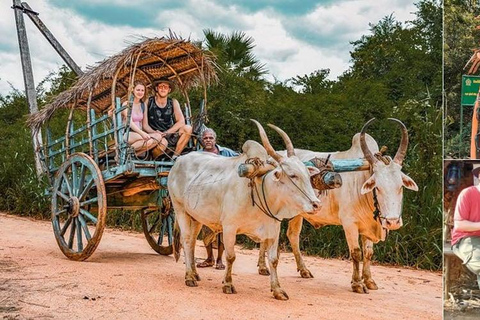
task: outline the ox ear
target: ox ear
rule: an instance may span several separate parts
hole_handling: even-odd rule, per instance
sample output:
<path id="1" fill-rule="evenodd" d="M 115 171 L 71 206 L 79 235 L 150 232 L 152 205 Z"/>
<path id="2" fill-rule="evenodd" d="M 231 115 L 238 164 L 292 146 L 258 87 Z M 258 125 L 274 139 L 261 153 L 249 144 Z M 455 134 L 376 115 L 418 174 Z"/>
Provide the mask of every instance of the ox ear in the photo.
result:
<path id="1" fill-rule="evenodd" d="M 372 191 L 375 187 L 376 186 L 375 177 L 375 173 L 362 185 L 361 192 L 362 195 Z"/>
<path id="2" fill-rule="evenodd" d="M 318 168 L 310 166 L 308 166 L 306 167 L 308 171 L 310 176 L 313 176 L 320 173 L 320 170 Z"/>
<path id="3" fill-rule="evenodd" d="M 415 191 L 418 191 L 418 187 L 416 183 L 415 183 L 413 179 L 412 179 L 408 176 L 403 173 L 401 173 L 403 185 L 405 187 L 408 189 Z"/>

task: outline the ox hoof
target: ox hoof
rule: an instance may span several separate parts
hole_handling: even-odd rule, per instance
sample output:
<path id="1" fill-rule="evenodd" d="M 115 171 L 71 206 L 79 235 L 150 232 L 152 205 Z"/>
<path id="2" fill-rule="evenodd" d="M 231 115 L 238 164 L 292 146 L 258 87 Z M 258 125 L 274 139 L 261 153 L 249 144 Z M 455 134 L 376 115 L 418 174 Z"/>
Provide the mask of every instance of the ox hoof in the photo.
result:
<path id="1" fill-rule="evenodd" d="M 280 300 L 289 300 L 288 294 L 282 289 L 280 288 L 278 288 L 273 290 L 273 294 L 275 298 L 275 299 Z"/>
<path id="2" fill-rule="evenodd" d="M 258 272 L 260 275 L 269 276 L 270 274 L 269 270 L 265 267 L 259 267 Z"/>
<path id="3" fill-rule="evenodd" d="M 378 290 L 378 287 L 373 279 L 368 279 L 370 280 L 364 280 L 364 282 L 367 288 L 371 290 Z"/>
<path id="4" fill-rule="evenodd" d="M 300 271 L 300 274 L 303 279 L 304 278 L 314 278 L 314 277 L 311 272 L 307 269 L 303 269 L 298 271 Z"/>
<path id="5" fill-rule="evenodd" d="M 200 281 L 201 279 L 198 273 L 196 273 L 195 272 L 194 277 L 196 281 Z"/>
<path id="6" fill-rule="evenodd" d="M 227 284 L 229 285 L 224 285 L 222 289 L 223 291 L 223 293 L 228 294 L 236 294 L 237 292 L 233 285 L 231 284 Z"/>
<path id="7" fill-rule="evenodd" d="M 190 287 L 197 287 L 198 285 L 196 280 L 194 280 L 188 279 L 190 280 L 185 280 L 185 284 Z"/>
<path id="8" fill-rule="evenodd" d="M 362 294 L 365 293 L 369 294 L 368 288 L 361 282 L 355 282 L 353 283 L 352 284 L 352 288 L 353 292 Z"/>

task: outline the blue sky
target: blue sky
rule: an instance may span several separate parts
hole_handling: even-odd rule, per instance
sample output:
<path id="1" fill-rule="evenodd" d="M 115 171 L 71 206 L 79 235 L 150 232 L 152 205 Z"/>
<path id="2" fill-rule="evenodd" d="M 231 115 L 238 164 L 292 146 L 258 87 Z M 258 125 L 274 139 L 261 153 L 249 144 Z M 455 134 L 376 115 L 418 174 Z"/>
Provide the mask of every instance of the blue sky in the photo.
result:
<path id="1" fill-rule="evenodd" d="M 218 32 L 227 33 L 238 30 L 254 38 L 256 46 L 253 52 L 269 71 L 268 79 L 286 80 L 297 75 L 309 74 L 315 70 L 329 68 L 334 79 L 348 69 L 352 47 L 350 43 L 369 33 L 369 23 L 376 23 L 385 16 L 392 14 L 399 21 L 413 20 L 416 9 L 412 0 L 345 0 L 341 1 L 283 0 L 188 0 L 184 1 L 144 0 L 35 0 L 28 4 L 41 15 L 39 16 L 71 56 L 83 69 L 121 50 L 139 35 L 152 37 L 166 35 L 169 28 L 182 37 L 203 40 L 203 29 L 212 29 Z M 19 89 L 24 89 L 21 65 L 11 0 L 2 0 L 0 4 L 0 29 L 2 33 L 0 40 L 0 94 L 6 94 L 10 89 L 10 84 Z M 64 63 L 25 14 L 26 27 L 28 35 L 36 85 L 51 72 L 56 70 Z"/>

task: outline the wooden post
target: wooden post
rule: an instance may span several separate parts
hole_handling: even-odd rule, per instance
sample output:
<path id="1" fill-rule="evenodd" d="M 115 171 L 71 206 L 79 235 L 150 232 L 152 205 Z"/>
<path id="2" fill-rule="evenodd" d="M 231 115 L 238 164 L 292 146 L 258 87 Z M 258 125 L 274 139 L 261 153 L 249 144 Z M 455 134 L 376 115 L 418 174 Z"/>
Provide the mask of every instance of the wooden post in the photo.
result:
<path id="1" fill-rule="evenodd" d="M 22 2 L 21 4 L 26 10 L 24 11 L 45 37 L 70 68 L 79 76 L 83 74 L 83 72 L 79 66 L 75 62 L 60 44 L 49 30 L 40 19 L 38 16 L 38 13 L 34 12 L 26 2 Z"/>
<path id="2" fill-rule="evenodd" d="M 90 112 L 91 140 L 93 143 L 93 157 L 96 163 L 99 161 L 98 156 L 99 151 L 98 148 L 97 133 L 97 129 L 95 111 L 94 109 L 90 109 L 89 112 Z"/>
<path id="3" fill-rule="evenodd" d="M 21 6 L 20 0 L 13 0 L 13 8 L 15 13 L 15 17 L 21 58 L 26 95 L 30 113 L 32 114 L 38 111 L 37 99 L 31 61 L 30 56 L 27 36 Z M 31 132 L 34 153 L 35 167 L 38 179 L 41 176 L 43 171 L 38 151 L 42 148 L 41 131 L 40 129 L 36 134 L 32 127 Z"/>

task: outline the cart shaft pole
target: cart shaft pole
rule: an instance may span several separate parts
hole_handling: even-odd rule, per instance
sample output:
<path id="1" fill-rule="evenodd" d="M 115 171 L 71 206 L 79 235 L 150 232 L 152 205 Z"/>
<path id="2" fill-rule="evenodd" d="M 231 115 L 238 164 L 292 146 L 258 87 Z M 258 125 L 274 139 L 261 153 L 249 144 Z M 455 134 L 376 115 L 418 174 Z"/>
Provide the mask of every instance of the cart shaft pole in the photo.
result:
<path id="1" fill-rule="evenodd" d="M 38 111 L 37 98 L 30 55 L 27 35 L 22 11 L 18 8 L 21 7 L 20 0 L 13 0 L 13 9 L 14 9 L 21 59 L 26 95 L 30 113 L 32 114 Z M 41 142 L 41 129 L 36 133 L 32 127 L 31 132 L 34 153 L 35 167 L 38 179 L 42 174 L 43 170 L 40 160 L 39 152 L 42 147 Z"/>

